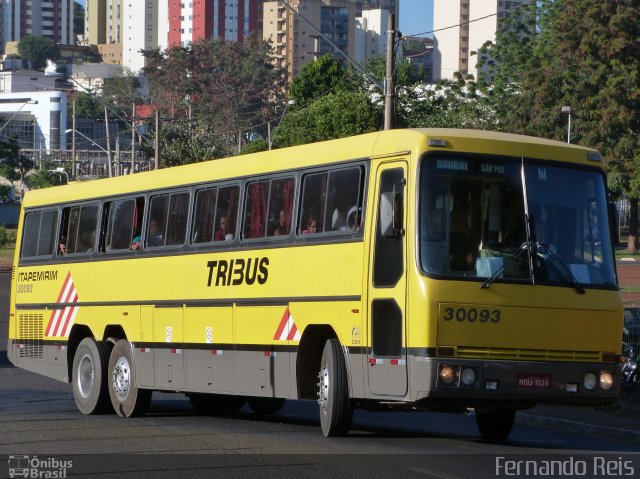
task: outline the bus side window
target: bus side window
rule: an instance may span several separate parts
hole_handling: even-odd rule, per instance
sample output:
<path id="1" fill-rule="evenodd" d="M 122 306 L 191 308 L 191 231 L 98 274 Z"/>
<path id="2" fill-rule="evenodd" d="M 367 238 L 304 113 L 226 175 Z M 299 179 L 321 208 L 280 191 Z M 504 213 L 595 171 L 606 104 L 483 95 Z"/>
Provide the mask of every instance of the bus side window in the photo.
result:
<path id="1" fill-rule="evenodd" d="M 215 230 L 214 236 L 215 241 L 220 241 L 224 240 L 228 241 L 235 238 L 236 230 L 239 195 L 239 186 L 228 186 L 219 189 L 218 199 L 216 207 Z M 226 224 L 226 229 L 221 225 Z"/>
<path id="2" fill-rule="evenodd" d="M 139 243 L 140 239 L 142 217 L 144 208 L 144 198 L 140 198 L 134 199 L 119 200 L 111 202 L 108 210 L 109 214 L 106 239 L 105 244 L 105 250 L 110 251 L 127 250 L 132 248 L 132 244 Z"/>
<path id="3" fill-rule="evenodd" d="M 245 212 L 243 234 L 243 238 L 248 239 L 263 238 L 266 232 L 267 218 L 267 203 L 271 182 L 265 181 L 254 182 L 247 185 L 247 191 L 245 203 Z"/>
<path id="4" fill-rule="evenodd" d="M 314 173 L 303 176 L 303 182 L 302 203 L 299 216 L 298 229 L 298 234 L 307 234 L 320 233 L 324 231 L 323 227 L 324 221 L 326 201 L 326 191 L 328 179 L 328 173 L 325 172 L 321 173 Z M 309 228 L 309 223 L 315 222 L 316 227 L 315 230 Z"/>
<path id="5" fill-rule="evenodd" d="M 268 236 L 288 236 L 291 230 L 293 206 L 294 187 L 295 183 L 293 178 L 272 180 L 269 201 L 269 215 Z"/>
<path id="6" fill-rule="evenodd" d="M 150 211 L 146 234 L 145 247 L 152 247 L 174 245 L 180 245 L 184 243 L 186 236 L 186 232 L 189 202 L 190 197 L 189 193 L 178 193 L 156 196 L 152 198 L 150 204 Z"/>
<path id="7" fill-rule="evenodd" d="M 334 171 L 330 172 L 326 196 L 326 211 L 324 225 L 324 231 L 330 231 L 353 232 L 359 231 L 361 226 L 362 190 L 362 181 L 361 168 L 349 168 L 349 169 Z"/>
<path id="8" fill-rule="evenodd" d="M 23 237 L 21 255 L 24 258 L 40 256 L 49 256 L 53 255 L 56 245 L 55 236 L 57 228 L 58 211 L 54 210 L 43 211 L 28 213 L 25 218 L 25 224 L 23 230 Z"/>
<path id="9" fill-rule="evenodd" d="M 89 253 L 94 251 L 98 218 L 98 205 L 83 205 L 85 206 L 68 207 L 63 209 L 59 242 L 65 242 L 65 254 Z"/>

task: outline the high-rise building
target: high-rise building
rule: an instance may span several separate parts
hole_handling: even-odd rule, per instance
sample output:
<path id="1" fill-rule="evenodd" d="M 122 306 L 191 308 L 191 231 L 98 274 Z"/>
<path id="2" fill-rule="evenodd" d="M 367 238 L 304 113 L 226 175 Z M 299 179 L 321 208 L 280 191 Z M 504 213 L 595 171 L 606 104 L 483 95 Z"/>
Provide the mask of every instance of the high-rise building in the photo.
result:
<path id="1" fill-rule="evenodd" d="M 106 17 L 106 0 L 86 0 L 85 5 L 85 26 L 84 37 L 87 42 L 92 45 L 105 44 L 107 43 L 106 38 Z"/>
<path id="2" fill-rule="evenodd" d="M 137 0 L 122 0 L 123 6 L 122 50 L 123 66 L 134 72 L 138 71 L 146 65 L 140 50 L 154 49 L 166 44 L 167 33 L 166 13 L 169 7 L 168 0 L 143 1 Z"/>
<path id="3" fill-rule="evenodd" d="M 527 0 L 434 0 L 434 39 L 433 72 L 434 80 L 445 79 L 452 79 L 456 71 L 464 77 L 471 75 L 477 79 L 479 71 L 477 65 L 479 58 L 476 52 L 488 41 L 494 41 L 502 19 L 507 15 L 512 14 L 521 5 L 530 1 Z"/>
<path id="4" fill-rule="evenodd" d="M 169 27 L 168 45 L 185 45 L 195 40 L 207 38 L 220 38 L 233 41 L 242 41 L 252 33 L 259 33 L 259 26 L 262 16 L 262 6 L 263 0 L 204 0 L 193 2 L 188 2 L 181 0 L 170 0 L 168 13 Z"/>
<path id="5" fill-rule="evenodd" d="M 387 49 L 387 34 L 390 11 L 383 9 L 362 10 L 362 16 L 356 18 L 355 42 L 355 61 L 363 63 L 372 57 L 385 54 Z M 402 50 L 399 48 L 395 50 L 398 56 L 402 56 Z"/>
<path id="6" fill-rule="evenodd" d="M 55 43 L 73 45 L 75 41 L 73 30 L 73 0 L 3 0 L 2 7 L 2 24 L 3 42 L 14 41 L 19 41 L 28 35 L 44 36 L 52 39 Z"/>

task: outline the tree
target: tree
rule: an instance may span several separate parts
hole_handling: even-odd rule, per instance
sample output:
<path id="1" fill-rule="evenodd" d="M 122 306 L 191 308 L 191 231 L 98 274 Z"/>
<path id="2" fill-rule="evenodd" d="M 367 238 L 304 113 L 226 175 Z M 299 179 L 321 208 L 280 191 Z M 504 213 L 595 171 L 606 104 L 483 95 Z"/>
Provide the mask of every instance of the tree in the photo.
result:
<path id="1" fill-rule="evenodd" d="M 72 100 L 67 102 L 67 109 L 68 107 L 67 117 L 72 119 L 73 100 L 75 100 L 76 106 L 76 117 L 85 118 L 90 118 L 101 117 L 104 113 L 100 98 L 93 94 L 89 94 L 84 92 L 75 92 Z"/>
<path id="2" fill-rule="evenodd" d="M 503 99 L 499 125 L 505 130 L 562 140 L 566 134 L 566 119 L 560 112 L 562 106 L 570 105 L 573 112 L 572 137 L 575 142 L 600 149 L 609 165 L 615 164 L 616 185 L 623 185 L 637 212 L 637 202 L 640 197 L 640 173 L 635 164 L 640 146 L 640 47 L 636 39 L 640 36 L 640 2 L 636 0 L 626 1 L 572 0 L 545 0 L 531 3 L 526 18 L 513 17 L 511 25 L 498 33 L 496 44 L 487 49 L 497 61 L 494 67 L 489 69 L 489 80 L 484 84 L 492 94 Z M 631 224 L 628 248 L 635 251 L 637 238 L 637 217 L 633 217 Z M 538 17 L 537 29 L 530 27 Z M 629 175 L 627 179 L 619 179 L 620 175 Z"/>
<path id="3" fill-rule="evenodd" d="M 3 176 L 13 184 L 15 182 L 19 180 L 21 184 L 23 183 L 26 175 L 33 167 L 34 165 L 33 161 L 21 154 L 19 145 L 16 139 L 12 138 L 7 141 L 8 142 L 0 141 L 0 175 Z"/>
<path id="4" fill-rule="evenodd" d="M 56 60 L 60 57 L 59 51 L 53 40 L 46 37 L 38 36 L 33 36 L 27 35 L 19 42 L 18 49 L 19 53 L 22 58 L 29 61 L 34 70 L 44 70 L 47 59 Z"/>
<path id="5" fill-rule="evenodd" d="M 345 86 L 344 84 L 347 74 L 338 61 L 334 59 L 329 55 L 324 55 L 316 61 L 306 64 L 301 70 L 298 76 L 293 79 L 291 83 L 289 92 L 290 98 L 293 102 L 293 108 L 295 109 L 303 107 L 316 99 L 337 89 Z"/>
<path id="6" fill-rule="evenodd" d="M 175 46 L 165 50 L 148 50 L 144 52 L 146 60 L 145 73 L 149 80 L 150 93 L 152 102 L 160 106 L 163 115 L 178 119 L 191 117 L 206 122 L 215 133 L 228 138 L 240 130 L 255 129 L 258 124 L 266 131 L 266 122 L 274 117 L 277 107 L 284 104 L 284 72 L 272 65 L 270 45 L 260 39 L 252 36 L 241 42 L 229 42 L 219 39 L 198 40 L 186 46 Z"/>
<path id="7" fill-rule="evenodd" d="M 108 107 L 113 113 L 128 117 L 131 115 L 132 105 L 142 103 L 142 97 L 139 91 L 140 83 L 139 79 L 129 68 L 124 68 L 118 75 L 112 78 L 105 79 L 104 86 L 101 93 L 97 98 L 102 115 L 104 115 L 104 106 Z"/>

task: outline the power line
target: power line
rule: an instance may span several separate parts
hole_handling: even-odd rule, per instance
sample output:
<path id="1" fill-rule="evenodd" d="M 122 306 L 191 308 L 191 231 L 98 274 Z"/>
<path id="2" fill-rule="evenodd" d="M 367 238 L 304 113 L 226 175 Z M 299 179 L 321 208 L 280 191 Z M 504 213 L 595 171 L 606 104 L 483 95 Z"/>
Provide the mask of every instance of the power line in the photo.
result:
<path id="1" fill-rule="evenodd" d="M 497 12 L 481 17 L 457 24 L 437 29 L 410 35 L 405 35 L 405 37 L 413 36 L 417 37 L 432 34 L 438 32 L 460 27 L 466 25 L 502 14 L 503 13 L 507 13 L 520 8 L 531 5 L 536 0 L 525 2 Z"/>

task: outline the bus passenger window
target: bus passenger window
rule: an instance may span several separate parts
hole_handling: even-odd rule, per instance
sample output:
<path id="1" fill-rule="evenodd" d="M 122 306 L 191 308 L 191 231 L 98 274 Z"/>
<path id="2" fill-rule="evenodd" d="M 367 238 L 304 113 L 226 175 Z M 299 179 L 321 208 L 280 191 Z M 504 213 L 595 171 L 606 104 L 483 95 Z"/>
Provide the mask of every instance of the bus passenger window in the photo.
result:
<path id="1" fill-rule="evenodd" d="M 192 242 L 193 244 L 213 242 L 214 236 L 214 218 L 218 191 L 215 187 L 210 189 L 200 190 L 196 193 L 195 212 L 193 223 Z"/>
<path id="2" fill-rule="evenodd" d="M 61 224 L 61 238 L 64 238 L 64 253 L 62 252 L 63 248 L 62 239 L 60 239 L 59 254 L 72 254 L 94 252 L 98 218 L 98 205 L 87 205 L 67 208 L 63 209 Z"/>
<path id="3" fill-rule="evenodd" d="M 55 237 L 57 224 L 58 212 L 54 210 L 47 211 L 28 213 L 25 218 L 22 244 L 21 257 L 25 258 L 38 256 L 53 255 L 56 244 Z"/>
<path id="4" fill-rule="evenodd" d="M 288 236 L 291 228 L 293 204 L 294 186 L 294 178 L 285 179 L 273 180 L 271 186 L 269 202 L 269 230 L 268 232 L 270 236 Z"/>
<path id="5" fill-rule="evenodd" d="M 265 230 L 267 222 L 267 200 L 269 195 L 270 181 L 262 181 L 249 184 L 247 188 L 245 212 L 243 235 L 245 239 L 261 238 L 265 236 Z"/>
<path id="6" fill-rule="evenodd" d="M 115 201 L 109 204 L 109 214 L 106 247 L 106 251 L 116 251 L 121 250 L 138 249 L 140 245 L 141 225 L 144 208 L 144 198 L 139 198 L 135 199 L 131 199 Z"/>
<path id="7" fill-rule="evenodd" d="M 149 220 L 146 232 L 145 247 L 153 247 L 175 245 L 181 245 L 185 242 L 189 202 L 190 197 L 189 193 L 179 193 L 156 196 L 151 199 L 150 206 Z"/>
<path id="8" fill-rule="evenodd" d="M 359 231 L 361 224 L 361 198 L 362 194 L 361 179 L 361 168 L 351 168 L 349 169 L 330 172 L 326 195 L 327 201 L 327 205 L 324 226 L 324 231 L 339 231 L 350 232 Z"/>
<path id="9" fill-rule="evenodd" d="M 325 208 L 326 190 L 328 175 L 327 173 L 306 174 L 303 179 L 302 205 L 299 217 L 298 232 L 303 234 L 316 233 L 320 233 L 324 230 L 322 229 Z M 310 225 L 315 222 L 315 228 L 312 232 Z"/>
<path id="10" fill-rule="evenodd" d="M 217 206 L 216 207 L 216 228 L 214 236 L 214 241 L 229 241 L 235 238 L 239 191 L 239 186 L 224 187 L 219 189 Z"/>

